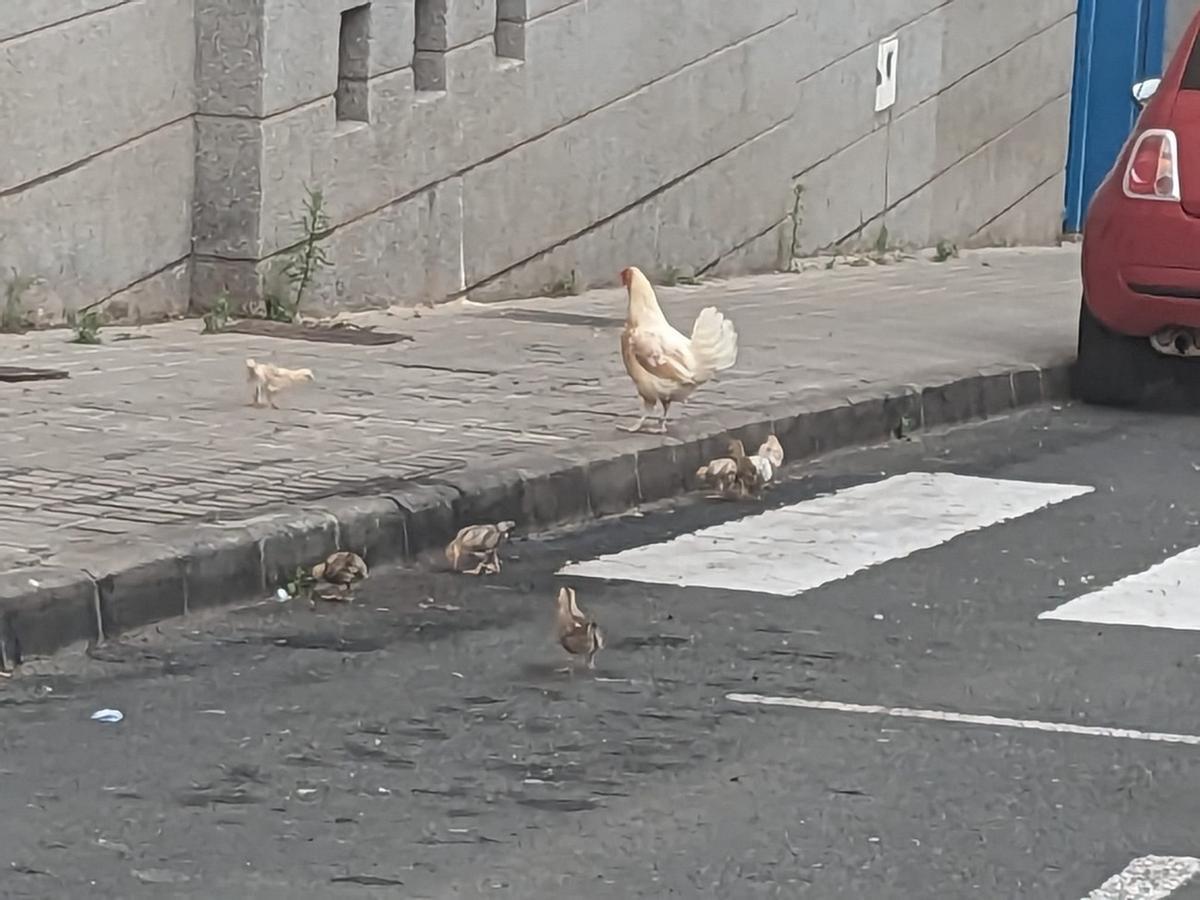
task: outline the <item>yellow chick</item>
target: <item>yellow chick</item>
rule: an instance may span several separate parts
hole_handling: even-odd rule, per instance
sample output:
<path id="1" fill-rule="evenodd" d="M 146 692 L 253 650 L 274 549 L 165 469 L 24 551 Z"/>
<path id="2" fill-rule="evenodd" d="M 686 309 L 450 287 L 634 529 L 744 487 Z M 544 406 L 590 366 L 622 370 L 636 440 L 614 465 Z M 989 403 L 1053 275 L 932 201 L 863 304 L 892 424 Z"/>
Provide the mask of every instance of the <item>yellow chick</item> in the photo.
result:
<path id="1" fill-rule="evenodd" d="M 267 363 L 259 363 L 249 357 L 246 361 L 248 382 L 253 386 L 253 406 L 262 407 L 265 402 L 277 410 L 275 395 L 286 388 L 299 383 L 315 381 L 311 368 L 288 369 Z"/>

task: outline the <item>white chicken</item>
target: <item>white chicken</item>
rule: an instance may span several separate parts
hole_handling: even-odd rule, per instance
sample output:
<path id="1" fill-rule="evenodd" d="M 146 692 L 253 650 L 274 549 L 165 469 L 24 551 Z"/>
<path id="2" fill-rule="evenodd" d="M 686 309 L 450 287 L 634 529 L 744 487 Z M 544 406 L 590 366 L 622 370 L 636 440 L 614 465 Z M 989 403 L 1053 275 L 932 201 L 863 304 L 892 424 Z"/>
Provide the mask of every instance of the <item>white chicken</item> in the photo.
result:
<path id="1" fill-rule="evenodd" d="M 664 433 L 671 403 L 686 401 L 695 390 L 717 373 L 733 366 L 737 358 L 737 334 L 733 326 L 716 307 L 707 307 L 699 313 L 689 338 L 672 327 L 661 310 L 652 286 L 641 270 L 636 267 L 629 267 L 621 271 L 621 280 L 628 292 L 628 312 L 621 339 L 622 361 L 643 402 L 643 415 L 633 426 L 618 426 L 622 431 L 641 432 L 657 404 L 662 404 L 662 413 L 657 432 Z"/>

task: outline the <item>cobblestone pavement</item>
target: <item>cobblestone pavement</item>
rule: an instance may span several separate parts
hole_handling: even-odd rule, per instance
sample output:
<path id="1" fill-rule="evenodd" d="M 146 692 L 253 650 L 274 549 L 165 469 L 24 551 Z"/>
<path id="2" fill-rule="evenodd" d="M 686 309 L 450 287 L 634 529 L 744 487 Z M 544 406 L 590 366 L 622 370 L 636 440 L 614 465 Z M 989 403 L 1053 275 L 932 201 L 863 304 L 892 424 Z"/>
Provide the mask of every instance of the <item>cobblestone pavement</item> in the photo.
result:
<path id="1" fill-rule="evenodd" d="M 35 564 L 71 544 L 106 534 L 143 534 L 165 524 L 245 518 L 277 507 L 370 490 L 372 485 L 444 473 L 513 454 L 548 451 L 583 442 L 635 447 L 664 439 L 620 435 L 613 426 L 632 419 L 640 408 L 619 360 L 617 334 L 624 315 L 624 292 L 604 289 L 576 297 L 482 305 L 459 302 L 436 310 L 376 312 L 353 317 L 353 322 L 411 334 L 413 340 L 376 348 L 233 334 L 200 337 L 199 321 L 104 331 L 101 347 L 75 346 L 62 331 L 0 337 L 5 364 L 66 369 L 70 379 L 1 385 L 0 566 Z M 738 366 L 675 412 L 673 419 L 720 415 L 721 411 L 791 399 L 802 405 L 859 396 L 881 386 L 915 384 L 1018 363 L 1060 361 L 1072 353 L 1078 300 L 1078 251 L 1058 248 L 980 252 L 941 265 L 923 261 L 751 277 L 659 290 L 669 318 L 685 331 L 702 305 L 718 304 L 738 326 L 741 350 Z M 315 370 L 316 382 L 287 392 L 276 411 L 249 407 L 244 362 L 247 357 Z"/>

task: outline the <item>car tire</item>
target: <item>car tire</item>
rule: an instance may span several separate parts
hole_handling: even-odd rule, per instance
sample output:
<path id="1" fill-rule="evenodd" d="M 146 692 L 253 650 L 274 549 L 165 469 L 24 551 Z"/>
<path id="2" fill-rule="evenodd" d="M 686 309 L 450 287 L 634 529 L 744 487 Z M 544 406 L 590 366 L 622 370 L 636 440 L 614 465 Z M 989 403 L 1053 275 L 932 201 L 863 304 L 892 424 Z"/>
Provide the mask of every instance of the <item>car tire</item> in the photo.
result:
<path id="1" fill-rule="evenodd" d="M 1169 367 L 1146 338 L 1123 335 L 1109 330 L 1091 312 L 1084 297 L 1080 307 L 1077 360 L 1072 372 L 1073 392 L 1077 398 L 1088 404 L 1125 407 L 1137 404 L 1156 381 L 1170 379 Z"/>

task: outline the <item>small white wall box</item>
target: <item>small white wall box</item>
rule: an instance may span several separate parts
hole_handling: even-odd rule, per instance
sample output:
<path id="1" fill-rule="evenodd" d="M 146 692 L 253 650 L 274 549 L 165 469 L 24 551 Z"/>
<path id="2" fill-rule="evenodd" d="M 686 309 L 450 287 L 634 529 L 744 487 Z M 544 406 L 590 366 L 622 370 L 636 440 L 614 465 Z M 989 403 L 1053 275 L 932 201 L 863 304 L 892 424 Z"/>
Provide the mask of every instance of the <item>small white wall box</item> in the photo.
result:
<path id="1" fill-rule="evenodd" d="M 883 112 L 895 104 L 897 91 L 896 70 L 898 59 L 898 48 L 899 40 L 897 34 L 882 40 L 878 46 L 875 105 L 875 112 Z"/>

